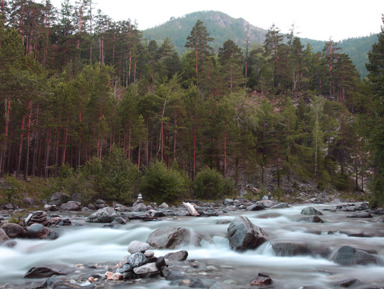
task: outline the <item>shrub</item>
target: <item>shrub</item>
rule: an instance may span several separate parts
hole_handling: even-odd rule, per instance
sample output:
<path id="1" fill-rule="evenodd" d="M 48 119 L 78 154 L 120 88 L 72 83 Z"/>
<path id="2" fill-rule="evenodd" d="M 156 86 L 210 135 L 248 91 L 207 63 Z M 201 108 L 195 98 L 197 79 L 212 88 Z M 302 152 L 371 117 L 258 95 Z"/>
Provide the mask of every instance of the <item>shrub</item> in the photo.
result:
<path id="1" fill-rule="evenodd" d="M 174 203 L 178 201 L 181 197 L 186 197 L 188 190 L 188 179 L 183 173 L 178 170 L 174 168 L 167 168 L 163 162 L 156 161 L 149 166 L 146 171 L 141 180 L 140 190 L 143 195 L 144 200 L 153 201 L 159 203 L 165 202 L 170 203 Z"/>
<path id="2" fill-rule="evenodd" d="M 205 168 L 198 172 L 193 183 L 193 191 L 196 198 L 208 200 L 207 199 L 213 200 L 216 199 L 220 199 L 226 196 L 231 194 L 234 188 L 233 183 L 231 179 L 225 179 L 216 169 Z"/>
<path id="3" fill-rule="evenodd" d="M 127 159 L 123 151 L 116 147 L 112 147 L 111 152 L 101 159 L 95 157 L 88 161 L 82 168 L 75 172 L 71 169 L 65 166 L 60 169 L 58 181 L 57 190 L 64 190 L 71 194 L 75 193 L 80 195 L 81 201 L 85 203 L 93 201 L 98 198 L 108 201 L 115 201 L 124 202 L 131 201 L 139 181 L 140 173 L 136 165 Z"/>
<path id="4" fill-rule="evenodd" d="M 9 203 L 13 203 L 19 201 L 21 194 L 21 187 L 16 177 L 12 176 L 5 176 L 3 180 L 0 185 L 0 201 L 4 203 L 9 202 Z"/>

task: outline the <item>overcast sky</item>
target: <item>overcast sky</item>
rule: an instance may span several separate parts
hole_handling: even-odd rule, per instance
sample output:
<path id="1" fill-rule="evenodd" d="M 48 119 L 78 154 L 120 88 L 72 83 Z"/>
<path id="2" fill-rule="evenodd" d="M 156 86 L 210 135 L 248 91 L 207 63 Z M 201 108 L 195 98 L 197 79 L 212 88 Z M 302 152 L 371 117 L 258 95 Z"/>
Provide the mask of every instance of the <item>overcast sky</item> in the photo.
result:
<path id="1" fill-rule="evenodd" d="M 129 18 L 136 21 L 140 30 L 157 26 L 167 21 L 172 17 L 177 18 L 196 11 L 210 10 L 221 11 L 235 18 L 242 18 L 254 25 L 261 28 L 268 29 L 274 23 L 281 31 L 287 34 L 293 23 L 298 36 L 321 40 L 327 40 L 331 38 L 336 41 L 353 37 L 365 36 L 380 32 L 381 23 L 381 16 L 384 12 L 384 0 L 271 0 L 142 0 L 95 0 L 96 7 L 115 20 L 125 20 Z M 62 0 L 51 0 L 54 5 L 59 8 Z"/>

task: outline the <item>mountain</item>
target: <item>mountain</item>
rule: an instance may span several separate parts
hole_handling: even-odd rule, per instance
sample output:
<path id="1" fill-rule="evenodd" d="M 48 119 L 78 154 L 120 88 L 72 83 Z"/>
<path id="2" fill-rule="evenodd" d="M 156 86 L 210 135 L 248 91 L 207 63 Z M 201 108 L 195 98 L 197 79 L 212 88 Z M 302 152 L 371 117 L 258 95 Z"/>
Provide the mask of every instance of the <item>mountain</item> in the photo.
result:
<path id="1" fill-rule="evenodd" d="M 247 38 L 249 39 L 250 47 L 255 44 L 262 45 L 265 39 L 266 29 L 260 28 L 252 25 L 242 18 L 236 19 L 224 13 L 216 11 L 201 11 L 188 14 L 182 17 L 176 18 L 173 17 L 165 23 L 155 27 L 143 31 L 144 38 L 149 40 L 155 40 L 160 44 L 168 36 L 174 44 L 176 50 L 180 55 L 184 53 L 186 40 L 197 20 L 201 20 L 207 28 L 207 30 L 214 39 L 211 45 L 214 49 L 216 53 L 226 40 L 231 39 L 240 47 L 245 50 Z M 377 34 L 372 34 L 374 35 L 363 37 L 346 39 L 339 42 L 338 47 L 342 49 L 341 52 L 348 54 L 363 78 L 368 74 L 364 64 L 369 60 L 367 54 L 371 47 L 377 40 Z M 310 44 L 313 48 L 314 53 L 322 50 L 326 41 L 321 41 L 303 38 L 302 45 Z"/>
<path id="2" fill-rule="evenodd" d="M 145 38 L 149 40 L 156 40 L 159 44 L 167 37 L 169 37 L 175 45 L 176 50 L 180 55 L 185 51 L 184 47 L 186 40 L 197 20 L 201 20 L 207 28 L 209 35 L 215 39 L 211 45 L 217 53 L 219 47 L 221 47 L 226 40 L 231 39 L 241 48 L 245 48 L 247 37 L 249 40 L 250 44 L 255 43 L 260 44 L 264 42 L 267 30 L 253 26 L 242 18 L 238 19 L 233 18 L 224 13 L 215 11 L 202 11 L 192 13 L 179 18 L 172 18 L 167 22 L 161 25 L 143 31 Z"/>

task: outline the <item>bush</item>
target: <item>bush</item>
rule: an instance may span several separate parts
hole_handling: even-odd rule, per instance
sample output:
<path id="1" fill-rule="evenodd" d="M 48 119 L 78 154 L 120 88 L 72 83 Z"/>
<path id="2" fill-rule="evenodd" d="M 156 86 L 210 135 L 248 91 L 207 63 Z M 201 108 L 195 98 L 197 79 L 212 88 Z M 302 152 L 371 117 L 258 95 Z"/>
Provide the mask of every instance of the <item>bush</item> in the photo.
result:
<path id="1" fill-rule="evenodd" d="M 163 162 L 156 161 L 156 162 L 151 164 L 147 169 L 141 180 L 140 190 L 143 195 L 144 200 L 153 201 L 159 203 L 166 202 L 171 204 L 176 202 L 183 197 L 185 198 L 188 192 L 188 179 L 183 173 L 178 170 L 174 168 L 167 168 Z"/>
<path id="2" fill-rule="evenodd" d="M 220 199 L 231 194 L 234 188 L 233 183 L 231 179 L 225 179 L 219 172 L 214 169 L 205 168 L 198 172 L 193 183 L 193 188 L 194 196 L 200 199 L 211 200 Z"/>
<path id="3" fill-rule="evenodd" d="M 14 203 L 19 201 L 20 200 L 21 192 L 21 187 L 16 177 L 12 176 L 5 176 L 3 180 L 0 185 L 0 202 L 4 203 L 8 202 L 9 203 Z"/>
<path id="4" fill-rule="evenodd" d="M 101 159 L 95 157 L 88 161 L 82 168 L 75 172 L 70 168 L 64 166 L 60 169 L 58 181 L 57 190 L 64 190 L 71 194 L 79 194 L 82 202 L 87 203 L 99 198 L 109 201 L 113 201 L 124 202 L 131 201 L 140 177 L 140 173 L 136 165 L 127 159 L 123 151 L 113 146 L 111 150 L 106 156 Z"/>

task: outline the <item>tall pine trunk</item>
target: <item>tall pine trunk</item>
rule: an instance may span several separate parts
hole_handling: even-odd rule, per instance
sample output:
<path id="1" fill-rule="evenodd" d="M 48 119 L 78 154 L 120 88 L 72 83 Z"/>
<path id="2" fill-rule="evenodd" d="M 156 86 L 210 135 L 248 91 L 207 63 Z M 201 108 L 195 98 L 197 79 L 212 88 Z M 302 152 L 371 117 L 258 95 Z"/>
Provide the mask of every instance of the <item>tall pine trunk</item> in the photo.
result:
<path id="1" fill-rule="evenodd" d="M 19 149 L 17 165 L 16 173 L 16 177 L 20 176 L 19 175 L 20 170 L 21 166 L 22 152 L 23 146 L 24 128 L 25 119 L 25 115 L 24 112 L 22 116 L 21 127 L 20 138 L 19 145 Z"/>
<path id="2" fill-rule="evenodd" d="M 30 99 L 28 105 L 28 112 L 27 131 L 26 150 L 25 164 L 24 167 L 24 180 L 27 181 L 28 177 L 29 162 L 30 148 L 30 143 L 31 127 L 32 109 L 32 99 Z"/>

